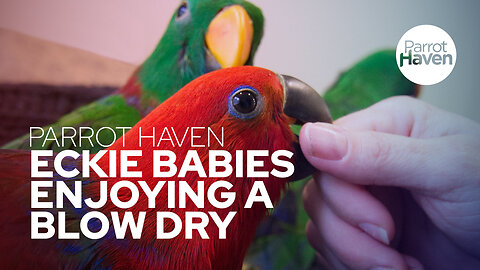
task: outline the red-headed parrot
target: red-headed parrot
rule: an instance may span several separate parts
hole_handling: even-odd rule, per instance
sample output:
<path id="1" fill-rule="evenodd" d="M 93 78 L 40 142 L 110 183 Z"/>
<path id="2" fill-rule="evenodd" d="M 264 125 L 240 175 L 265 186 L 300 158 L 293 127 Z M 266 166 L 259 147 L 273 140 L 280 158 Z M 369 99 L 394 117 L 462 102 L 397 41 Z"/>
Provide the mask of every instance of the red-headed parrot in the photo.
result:
<path id="1" fill-rule="evenodd" d="M 257 176 L 238 176 L 234 173 L 224 177 L 202 177 L 198 171 L 188 171 L 183 178 L 179 174 L 166 178 L 154 177 L 152 163 L 154 150 L 171 150 L 176 154 L 175 164 L 179 169 L 191 148 L 190 144 L 179 145 L 144 143 L 139 147 L 139 132 L 146 136 L 153 135 L 153 127 L 160 131 L 165 127 L 183 131 L 188 127 L 208 127 L 217 131 L 224 127 L 224 144 L 213 143 L 208 147 L 208 138 L 202 135 L 195 143 L 207 146 L 195 148 L 203 167 L 208 171 L 210 150 L 226 150 L 236 158 L 236 150 L 268 150 L 270 154 L 278 150 L 287 150 L 296 154 L 290 159 L 296 168 L 306 168 L 298 144 L 297 138 L 290 128 L 290 124 L 311 121 L 331 121 L 331 117 L 322 98 L 311 87 L 292 77 L 276 74 L 263 68 L 243 66 L 215 71 L 194 80 L 160 105 L 133 127 L 123 138 L 118 140 L 106 150 L 115 150 L 116 161 L 111 162 L 110 155 L 105 155 L 97 163 L 101 170 L 108 172 L 112 164 L 121 165 L 120 150 L 142 150 L 142 156 L 138 157 L 135 170 L 143 173 L 141 178 L 133 179 L 119 177 L 99 178 L 92 169 L 89 177 L 73 176 L 68 180 L 55 173 L 52 178 L 31 178 L 30 166 L 31 152 L 16 150 L 0 150 L 0 212 L 3 219 L 0 228 L 2 267 L 6 269 L 24 268 L 55 269 L 59 268 L 74 269 L 166 269 L 170 270 L 201 269 L 240 269 L 247 249 L 255 234 L 256 228 L 267 212 L 265 204 L 255 202 L 251 208 L 244 207 L 249 193 L 255 181 L 263 183 L 273 203 L 278 202 L 288 180 L 304 177 L 305 170 L 286 178 L 279 178 L 270 174 L 265 178 Z M 113 222 L 111 212 L 118 212 L 120 219 L 131 212 L 136 221 L 141 211 L 147 212 L 140 239 L 133 239 L 133 234 L 127 233 L 124 239 L 118 239 L 111 225 L 101 239 L 58 240 L 58 235 L 46 240 L 31 240 L 30 217 L 36 211 L 30 207 L 30 186 L 37 181 L 52 181 L 57 189 L 60 182 L 66 183 L 71 190 L 81 187 L 83 200 L 77 209 L 70 202 L 66 202 L 61 209 L 45 209 L 61 222 L 60 212 L 65 212 L 67 232 L 80 232 L 82 216 L 92 211 L 96 211 L 108 218 L 107 225 Z M 106 183 L 110 195 L 114 185 L 122 181 L 132 183 L 140 190 L 140 181 L 144 181 L 153 190 L 160 180 L 178 183 L 185 182 L 193 189 L 201 189 L 197 181 L 204 180 L 205 195 L 208 188 L 220 180 L 229 182 L 236 195 L 231 206 L 224 208 L 214 208 L 209 200 L 205 200 L 203 209 L 187 201 L 185 208 L 168 208 L 167 196 L 171 196 L 166 188 L 161 189 L 151 209 L 149 199 L 141 191 L 137 203 L 126 209 L 117 207 L 110 199 L 98 209 L 86 208 L 87 198 L 97 203 L 101 196 L 101 181 Z M 178 237 L 170 239 L 157 239 L 156 228 L 156 212 L 171 212 L 181 218 L 182 223 L 187 223 L 186 212 L 195 211 L 211 215 L 215 214 L 223 220 L 229 211 L 238 212 L 226 230 L 226 239 L 219 239 L 219 230 L 212 220 L 204 227 L 209 239 L 201 239 L 200 233 L 193 233 L 190 239 L 186 239 L 185 230 L 181 231 Z M 82 170 L 82 156 L 76 159 L 64 160 L 63 167 L 70 171 L 75 169 Z M 121 201 L 129 201 L 133 196 L 129 189 L 124 188 L 116 191 Z M 264 158 L 264 164 L 256 170 L 270 171 L 277 167 L 270 158 Z M 52 201 L 58 203 L 54 188 L 43 188 L 42 192 L 49 192 L 43 202 Z M 86 226 L 93 231 L 103 231 L 103 222 L 92 220 Z M 42 162 L 48 161 L 50 170 L 53 166 L 53 158 L 43 157 Z M 166 219 L 164 226 L 171 229 L 174 223 Z M 246 164 L 246 154 L 239 158 Z M 233 171 L 239 168 L 232 161 Z"/>
<path id="2" fill-rule="evenodd" d="M 155 107 L 173 94 L 187 83 L 201 75 L 217 69 L 252 64 L 254 56 L 263 35 L 263 28 L 264 20 L 261 10 L 249 2 L 242 0 L 188 0 L 181 3 L 173 15 L 167 29 L 154 51 L 134 73 L 124 86 L 117 90 L 114 94 L 82 107 L 66 115 L 50 126 L 44 128 L 54 127 L 51 134 L 43 133 L 44 137 L 61 139 L 62 133 L 62 127 L 91 127 L 95 133 L 102 127 L 110 127 L 116 130 L 116 139 L 122 135 L 122 130 L 115 127 L 131 127 Z M 31 148 L 28 134 L 9 143 L 2 148 L 11 149 L 51 149 L 58 151 L 65 149 L 98 151 L 104 148 L 93 140 L 93 147 L 85 138 L 80 148 L 78 138 L 79 128 L 75 131 L 71 130 L 68 136 L 74 136 L 75 140 L 67 140 L 67 144 L 62 147 L 52 141 L 48 141 L 44 144 L 42 139 L 34 140 Z M 103 145 L 113 141 L 113 133 L 106 132 L 100 134 L 99 140 Z M 84 135 L 88 136 L 91 131 L 85 130 Z M 42 136 L 39 130 L 34 136 Z"/>

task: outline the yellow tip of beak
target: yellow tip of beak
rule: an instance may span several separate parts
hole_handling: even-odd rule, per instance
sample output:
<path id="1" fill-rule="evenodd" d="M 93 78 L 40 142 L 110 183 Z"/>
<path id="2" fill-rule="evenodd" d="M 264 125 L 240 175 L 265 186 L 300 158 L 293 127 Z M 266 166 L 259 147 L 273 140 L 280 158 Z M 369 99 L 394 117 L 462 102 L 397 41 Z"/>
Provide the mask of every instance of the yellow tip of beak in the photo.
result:
<path id="1" fill-rule="evenodd" d="M 205 40 L 208 48 L 222 68 L 241 66 L 247 62 L 250 54 L 254 30 L 252 21 L 245 9 L 239 5 L 232 5 L 221 11 L 211 22 L 207 31 Z"/>

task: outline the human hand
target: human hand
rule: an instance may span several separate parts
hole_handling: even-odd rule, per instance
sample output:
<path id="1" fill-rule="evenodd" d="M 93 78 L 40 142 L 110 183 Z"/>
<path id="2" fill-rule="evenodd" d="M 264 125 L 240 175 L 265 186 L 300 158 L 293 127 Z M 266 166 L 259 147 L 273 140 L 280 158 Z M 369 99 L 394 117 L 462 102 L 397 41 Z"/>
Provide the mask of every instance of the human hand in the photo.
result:
<path id="1" fill-rule="evenodd" d="M 300 132 L 300 143 L 307 160 L 320 171 L 304 190 L 304 205 L 311 219 L 307 226 L 308 239 L 326 263 L 335 269 L 419 269 L 480 269 L 480 125 L 470 120 L 432 107 L 420 101 L 406 97 L 393 97 L 371 107 L 340 119 L 334 125 L 322 123 L 306 124 Z"/>

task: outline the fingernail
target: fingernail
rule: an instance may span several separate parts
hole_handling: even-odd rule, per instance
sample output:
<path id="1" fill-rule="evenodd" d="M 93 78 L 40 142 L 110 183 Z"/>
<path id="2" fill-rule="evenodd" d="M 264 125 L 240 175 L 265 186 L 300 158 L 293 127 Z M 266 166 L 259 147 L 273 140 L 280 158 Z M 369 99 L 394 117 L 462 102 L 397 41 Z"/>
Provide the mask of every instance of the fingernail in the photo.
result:
<path id="1" fill-rule="evenodd" d="M 362 223 L 358 225 L 362 230 L 375 239 L 387 245 L 389 245 L 389 240 L 387 232 L 382 228 L 376 225 L 375 225 L 368 223 Z"/>
<path id="2" fill-rule="evenodd" d="M 338 160 L 342 159 L 345 155 L 347 151 L 348 146 L 348 142 L 346 137 L 342 130 L 330 124 L 317 123 L 313 124 L 309 124 L 305 127 L 305 131 L 308 139 L 309 147 L 312 156 L 322 159 L 329 160 Z"/>
<path id="3" fill-rule="evenodd" d="M 385 267 L 374 267 L 369 270 L 395 270 L 393 268 Z"/>

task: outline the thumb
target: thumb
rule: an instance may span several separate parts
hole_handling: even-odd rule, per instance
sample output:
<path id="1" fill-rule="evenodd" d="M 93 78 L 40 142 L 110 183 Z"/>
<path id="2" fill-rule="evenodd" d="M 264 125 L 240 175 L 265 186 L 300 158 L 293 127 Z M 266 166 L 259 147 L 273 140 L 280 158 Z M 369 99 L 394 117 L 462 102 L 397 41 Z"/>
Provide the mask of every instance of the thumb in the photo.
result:
<path id="1" fill-rule="evenodd" d="M 444 158 L 442 145 L 448 145 L 444 138 L 426 139 L 419 139 L 367 130 L 359 131 L 347 130 L 339 126 L 323 123 L 311 123 L 304 125 L 300 133 L 300 144 L 305 156 L 310 163 L 319 170 L 323 171 L 336 177 L 354 183 L 364 185 L 383 185 L 410 188 L 426 188 L 434 186 L 439 187 L 439 179 L 432 179 L 432 172 L 438 175 L 442 175 L 442 168 L 449 168 L 449 161 Z"/>

